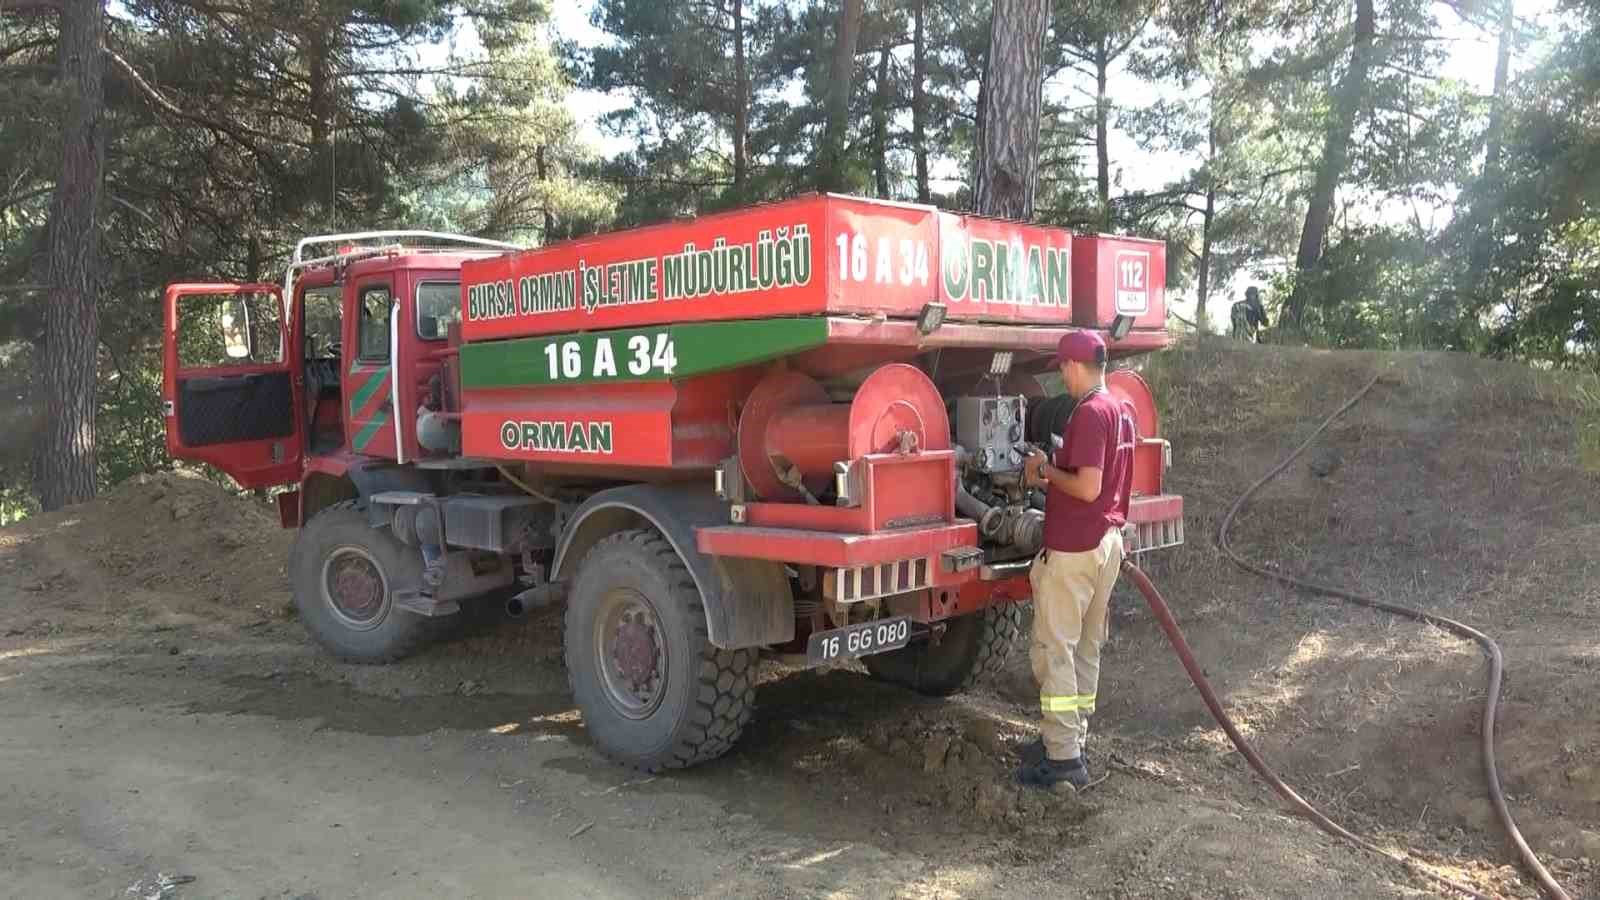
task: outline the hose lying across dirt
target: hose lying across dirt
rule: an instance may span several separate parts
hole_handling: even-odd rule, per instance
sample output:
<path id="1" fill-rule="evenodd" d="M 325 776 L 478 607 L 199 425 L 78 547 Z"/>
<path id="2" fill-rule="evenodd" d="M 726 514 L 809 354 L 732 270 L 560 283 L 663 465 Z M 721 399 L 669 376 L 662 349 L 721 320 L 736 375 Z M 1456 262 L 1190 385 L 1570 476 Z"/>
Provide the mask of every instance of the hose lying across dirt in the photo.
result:
<path id="1" fill-rule="evenodd" d="M 1219 526 L 1218 545 L 1231 561 L 1250 572 L 1307 591 L 1431 624 L 1478 643 L 1483 648 L 1490 665 L 1482 728 L 1483 765 L 1490 798 L 1503 827 L 1517 849 L 1523 863 L 1547 895 L 1558 900 L 1570 900 L 1570 895 L 1561 887 L 1527 843 L 1511 815 L 1500 781 L 1495 755 L 1494 731 L 1503 674 L 1503 656 L 1497 643 L 1487 635 L 1453 619 L 1279 573 L 1241 557 L 1230 547 L 1227 534 L 1237 514 L 1261 488 L 1285 471 L 1338 418 L 1354 406 L 1378 383 L 1380 376 L 1375 376 L 1315 429 L 1305 441 L 1237 499 Z M 1129 561 L 1123 567 L 1144 596 L 1211 713 L 1249 764 L 1278 794 L 1321 829 L 1376 854 L 1392 860 L 1437 883 L 1471 897 L 1482 898 L 1486 895 L 1428 870 L 1408 856 L 1395 855 L 1338 825 L 1291 789 L 1251 747 L 1223 709 L 1164 600 L 1149 578 Z"/>

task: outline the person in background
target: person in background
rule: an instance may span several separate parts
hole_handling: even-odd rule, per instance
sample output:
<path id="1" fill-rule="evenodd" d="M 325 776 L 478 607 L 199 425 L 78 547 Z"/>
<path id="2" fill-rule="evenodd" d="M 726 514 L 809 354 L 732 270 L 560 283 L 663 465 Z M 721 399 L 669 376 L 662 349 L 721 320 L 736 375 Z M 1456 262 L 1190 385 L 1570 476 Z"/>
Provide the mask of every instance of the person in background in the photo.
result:
<path id="1" fill-rule="evenodd" d="M 1261 301 L 1259 289 L 1254 286 L 1247 288 L 1245 300 L 1234 303 L 1231 309 L 1231 334 L 1233 338 L 1259 343 L 1261 330 L 1269 327 L 1267 314 Z"/>
<path id="2" fill-rule="evenodd" d="M 1052 460 L 1039 450 L 1031 451 L 1023 469 L 1027 485 L 1047 487 L 1043 549 L 1029 571 L 1035 609 L 1030 662 L 1040 687 L 1041 739 L 1023 750 L 1017 779 L 1028 786 L 1049 787 L 1064 781 L 1078 788 L 1089 785 L 1089 773 L 1083 753 L 1089 718 L 1095 710 L 1101 648 L 1108 637 L 1108 603 L 1124 557 L 1123 527 L 1127 520 L 1137 431 L 1131 415 L 1106 389 L 1107 347 L 1098 333 L 1085 331 L 1069 333 L 1059 343 L 1056 360 L 1068 393 L 1078 400 L 1062 432 L 1063 445 Z"/>

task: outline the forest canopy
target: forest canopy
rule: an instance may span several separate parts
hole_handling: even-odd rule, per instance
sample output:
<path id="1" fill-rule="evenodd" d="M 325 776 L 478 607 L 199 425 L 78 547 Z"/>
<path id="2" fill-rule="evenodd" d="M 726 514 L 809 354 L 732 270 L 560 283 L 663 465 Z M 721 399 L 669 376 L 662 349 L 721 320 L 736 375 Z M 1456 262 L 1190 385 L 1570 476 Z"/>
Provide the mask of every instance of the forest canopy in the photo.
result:
<path id="1" fill-rule="evenodd" d="M 1191 2 L 1020 0 L 591 0 L 558 18 L 547 0 L 325 0 L 239 4 L 197 0 L 7 0 L 0 10 L 0 385 L 11 402 L 0 446 L 0 520 L 91 496 L 96 486 L 167 466 L 160 411 L 160 289 L 178 280 L 274 281 L 299 237 L 353 228 L 417 226 L 533 244 L 822 189 L 1023 216 L 1071 228 L 1159 237 L 1168 242 L 1168 290 L 1203 328 L 1222 320 L 1243 283 L 1262 286 L 1284 338 L 1333 346 L 1453 349 L 1570 368 L 1600 368 L 1600 1 L 1390 0 Z M 998 147 L 1022 141 L 1029 151 L 997 174 Z M 1019 97 L 1037 97 L 1037 117 L 1016 118 Z"/>

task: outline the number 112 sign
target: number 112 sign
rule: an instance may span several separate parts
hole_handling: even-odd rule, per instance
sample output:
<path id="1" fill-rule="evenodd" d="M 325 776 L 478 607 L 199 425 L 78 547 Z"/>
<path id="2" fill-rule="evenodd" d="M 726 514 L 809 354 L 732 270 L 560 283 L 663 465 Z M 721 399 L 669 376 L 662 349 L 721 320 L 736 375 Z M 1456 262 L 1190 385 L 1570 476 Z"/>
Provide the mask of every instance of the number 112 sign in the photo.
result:
<path id="1" fill-rule="evenodd" d="M 1150 306 L 1149 283 L 1149 252 L 1141 250 L 1118 250 L 1115 255 L 1114 268 L 1116 282 L 1115 303 L 1117 313 L 1138 316 L 1147 313 Z"/>

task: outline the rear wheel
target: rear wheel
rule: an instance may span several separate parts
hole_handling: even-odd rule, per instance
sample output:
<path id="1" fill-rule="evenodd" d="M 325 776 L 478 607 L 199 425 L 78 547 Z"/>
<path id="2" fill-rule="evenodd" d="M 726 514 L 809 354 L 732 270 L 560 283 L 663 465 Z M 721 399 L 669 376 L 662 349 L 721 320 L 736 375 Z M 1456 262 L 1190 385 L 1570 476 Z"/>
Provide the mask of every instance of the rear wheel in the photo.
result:
<path id="1" fill-rule="evenodd" d="M 755 653 L 750 650 L 720 650 L 709 642 L 703 603 L 691 575 L 671 545 L 653 531 L 632 530 L 614 534 L 595 545 L 581 561 L 568 600 L 564 629 L 564 655 L 569 681 L 587 731 L 602 752 L 621 763 L 649 772 L 685 767 L 720 756 L 733 746 L 753 709 Z"/>
<path id="2" fill-rule="evenodd" d="M 969 689 L 986 677 L 998 672 L 1003 668 L 1020 629 L 1022 608 L 1020 603 L 1007 603 L 988 607 L 979 612 L 951 620 L 937 645 L 924 641 L 895 651 L 867 656 L 862 661 L 875 679 L 902 685 L 931 696 L 946 696 Z"/>
<path id="3" fill-rule="evenodd" d="M 314 516 L 299 533 L 290 560 L 291 579 L 298 616 L 315 640 L 339 658 L 354 662 L 371 663 L 390 662 L 412 653 L 431 640 L 445 635 L 458 617 L 431 619 L 395 607 L 395 590 L 421 585 L 422 562 L 420 555 L 401 544 L 388 530 L 372 528 L 356 500 L 331 505 Z"/>

